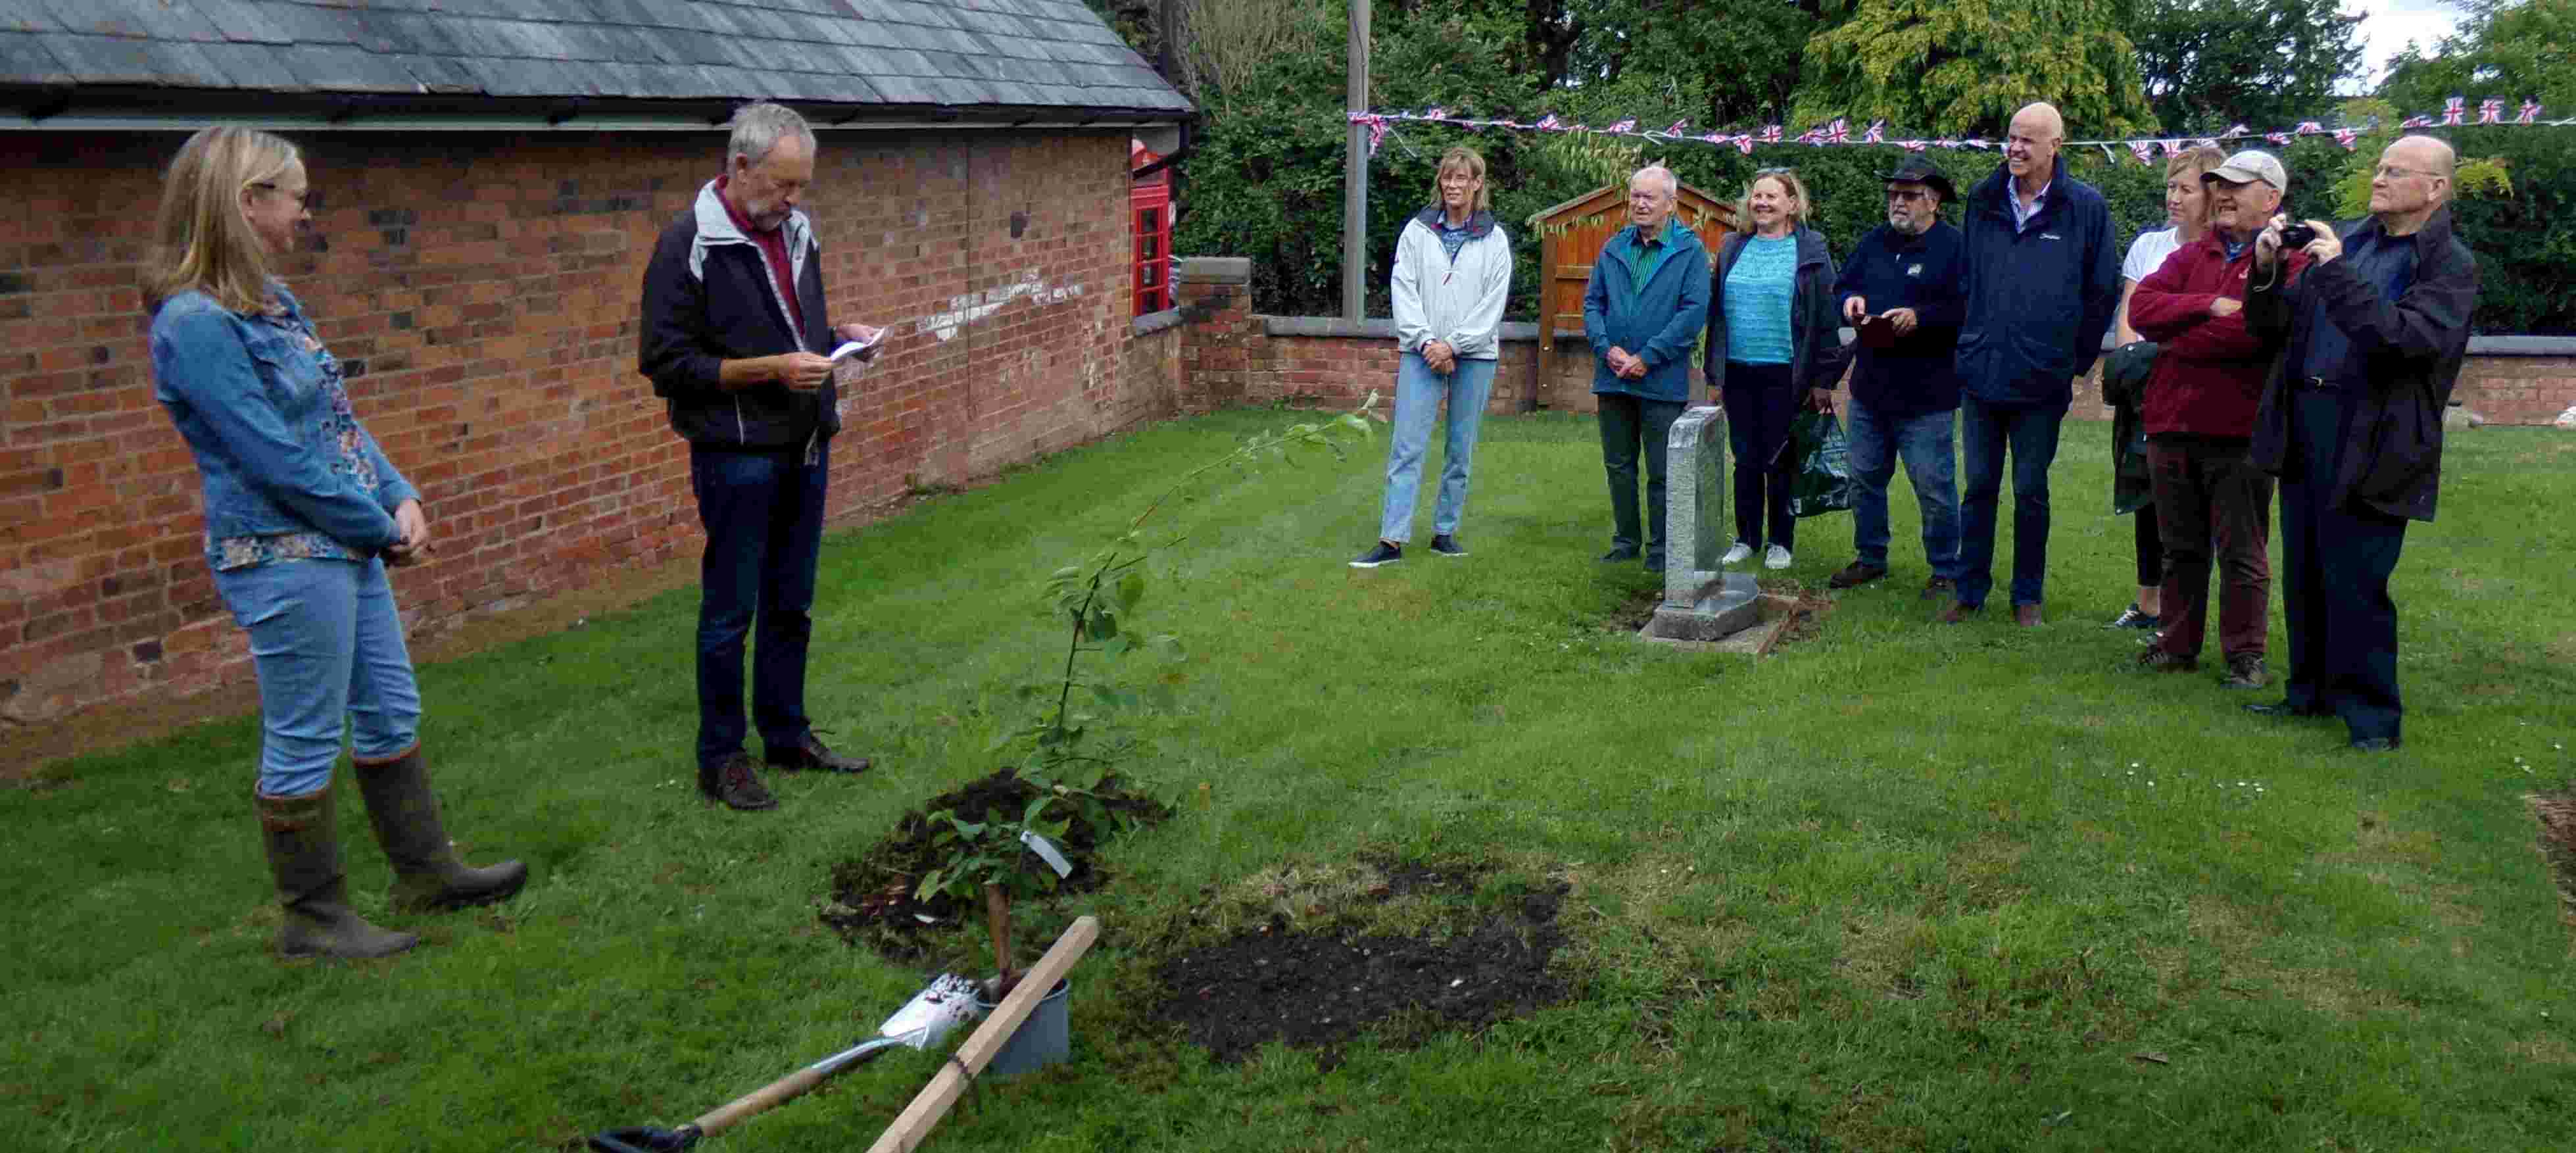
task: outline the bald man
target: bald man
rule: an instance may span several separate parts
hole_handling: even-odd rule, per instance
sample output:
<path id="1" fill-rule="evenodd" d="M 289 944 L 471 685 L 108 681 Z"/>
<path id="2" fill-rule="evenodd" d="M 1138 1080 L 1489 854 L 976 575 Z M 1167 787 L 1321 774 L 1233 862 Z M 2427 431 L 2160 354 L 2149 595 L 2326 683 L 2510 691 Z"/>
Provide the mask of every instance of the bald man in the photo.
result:
<path id="1" fill-rule="evenodd" d="M 2068 176 L 2058 150 L 2066 130 L 2055 107 L 2034 102 L 2011 120 L 2004 162 L 1967 196 L 1963 222 L 1966 302 L 1956 361 L 1960 382 L 1963 485 L 1955 599 L 1939 614 L 1943 623 L 1960 623 L 1981 610 L 1991 589 L 1999 499 L 2008 455 L 2014 492 L 2014 555 L 2010 592 L 2016 625 L 2041 626 L 2050 517 L 2048 477 L 2074 384 L 2096 361 L 2119 299 L 2118 247 L 2105 199 L 2097 190 Z"/>
<path id="2" fill-rule="evenodd" d="M 2280 275 L 2282 230 L 2290 221 L 2277 215 L 2258 236 L 2244 315 L 2256 330 L 2285 338 L 2260 402 L 2251 449 L 2254 465 L 2279 476 L 2290 672 L 2283 702 L 2247 706 L 2252 712 L 2277 718 L 2340 716 L 2352 749 L 2380 753 L 2400 747 L 2402 710 L 2396 675 L 2396 610 L 2387 590 L 2409 520 L 2433 520 L 2439 479 L 2443 413 L 2461 367 L 2480 283 L 2476 259 L 2454 235 L 2449 208 L 2455 159 L 2451 146 L 2431 137 L 2408 136 L 2386 147 L 2371 181 L 2370 218 L 2342 228 L 2309 220 L 2308 269 L 2295 279 Z"/>

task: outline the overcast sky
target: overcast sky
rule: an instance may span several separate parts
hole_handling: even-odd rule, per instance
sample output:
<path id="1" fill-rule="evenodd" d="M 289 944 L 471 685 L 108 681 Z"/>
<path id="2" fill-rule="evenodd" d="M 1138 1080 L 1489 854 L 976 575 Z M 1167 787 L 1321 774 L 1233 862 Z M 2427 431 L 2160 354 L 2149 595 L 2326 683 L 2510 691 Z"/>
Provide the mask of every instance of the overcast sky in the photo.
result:
<path id="1" fill-rule="evenodd" d="M 2374 85 L 2385 74 L 2387 59 L 2401 50 L 2410 38 L 2428 50 L 2442 36 L 2453 31 L 2460 17 L 2459 10 L 2441 0 L 2353 0 L 2353 7 L 2346 10 L 2366 12 L 2368 19 L 2359 27 L 2364 49 L 2363 63 L 2366 88 Z"/>

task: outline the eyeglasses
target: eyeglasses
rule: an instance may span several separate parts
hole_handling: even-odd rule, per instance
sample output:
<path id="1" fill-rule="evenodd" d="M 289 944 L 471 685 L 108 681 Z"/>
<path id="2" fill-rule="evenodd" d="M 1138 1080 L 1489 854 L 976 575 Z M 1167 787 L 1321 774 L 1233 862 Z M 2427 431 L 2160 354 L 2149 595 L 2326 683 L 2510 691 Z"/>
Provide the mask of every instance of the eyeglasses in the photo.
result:
<path id="1" fill-rule="evenodd" d="M 2410 175 L 2431 178 L 2438 177 L 2438 173 L 2427 170 L 2407 168 L 2393 165 L 2381 164 L 2374 169 L 2374 178 L 2391 180 Z"/>
<path id="2" fill-rule="evenodd" d="M 300 206 L 307 206 L 311 194 L 309 189 L 299 192 L 283 192 L 279 185 L 273 182 L 262 181 L 252 183 L 250 187 L 270 192 L 274 192 L 289 196 Z"/>
<path id="3" fill-rule="evenodd" d="M 1917 189 L 1912 190 L 1891 188 L 1887 190 L 1887 197 L 1891 202 L 1902 203 L 1911 203 L 1922 200 L 1928 199 L 1931 195 L 1928 191 Z"/>

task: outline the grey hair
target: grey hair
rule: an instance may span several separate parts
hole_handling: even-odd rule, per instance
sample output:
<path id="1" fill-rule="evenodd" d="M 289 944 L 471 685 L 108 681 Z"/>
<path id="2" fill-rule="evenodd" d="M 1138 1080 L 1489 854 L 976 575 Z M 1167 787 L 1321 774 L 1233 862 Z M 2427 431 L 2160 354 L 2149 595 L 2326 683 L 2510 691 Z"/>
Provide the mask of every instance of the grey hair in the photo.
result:
<path id="1" fill-rule="evenodd" d="M 792 109 L 773 102 L 757 102 L 742 106 L 732 117 L 728 159 L 739 156 L 752 165 L 760 164 L 782 139 L 791 133 L 803 138 L 810 152 L 815 144 L 814 134 L 803 117 Z"/>
<path id="2" fill-rule="evenodd" d="M 1639 177 L 1652 177 L 1660 180 L 1663 186 L 1664 195 L 1669 199 L 1677 197 L 1678 187 L 1678 177 L 1669 169 L 1659 164 L 1651 164 L 1637 170 L 1632 176 L 1629 183 L 1632 189 Z"/>

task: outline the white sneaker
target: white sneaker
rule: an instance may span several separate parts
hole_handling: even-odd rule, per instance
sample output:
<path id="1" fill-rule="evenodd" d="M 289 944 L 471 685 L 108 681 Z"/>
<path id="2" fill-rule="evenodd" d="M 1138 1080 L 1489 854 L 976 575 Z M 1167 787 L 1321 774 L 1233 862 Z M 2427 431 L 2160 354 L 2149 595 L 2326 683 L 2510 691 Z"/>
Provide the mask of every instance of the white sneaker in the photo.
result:
<path id="1" fill-rule="evenodd" d="M 1765 559 L 1765 567 L 1772 570 L 1782 570 L 1790 568 L 1793 563 L 1792 553 L 1786 548 L 1776 544 L 1768 547 Z"/>
<path id="2" fill-rule="evenodd" d="M 1748 559 L 1752 554 L 1751 545 L 1738 541 L 1721 558 L 1721 566 L 1730 566 L 1741 563 Z"/>

